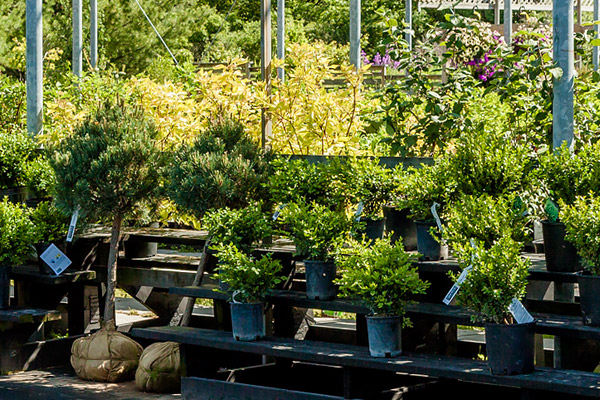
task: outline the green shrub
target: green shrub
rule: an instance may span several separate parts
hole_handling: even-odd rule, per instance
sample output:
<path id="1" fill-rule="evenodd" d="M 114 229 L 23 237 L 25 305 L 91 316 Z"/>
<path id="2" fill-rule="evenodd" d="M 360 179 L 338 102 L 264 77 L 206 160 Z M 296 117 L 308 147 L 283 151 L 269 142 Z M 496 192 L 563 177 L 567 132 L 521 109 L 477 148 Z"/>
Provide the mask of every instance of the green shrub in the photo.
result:
<path id="1" fill-rule="evenodd" d="M 45 198 L 49 197 L 54 189 L 54 185 L 56 184 L 56 179 L 54 171 L 50 164 L 50 160 L 44 155 L 41 155 L 31 161 L 25 165 L 25 175 L 26 185 L 32 195 L 37 198 Z"/>
<path id="2" fill-rule="evenodd" d="M 52 242 L 60 242 L 65 240 L 68 232 L 70 218 L 60 211 L 56 206 L 49 202 L 40 202 L 37 206 L 31 213 L 31 219 L 34 225 L 35 239 L 35 243 Z"/>
<path id="3" fill-rule="evenodd" d="M 344 191 L 349 194 L 350 201 L 355 204 L 362 201 L 364 208 L 361 217 L 373 219 L 379 219 L 383 218 L 383 205 L 390 201 L 391 194 L 393 190 L 392 170 L 379 164 L 379 158 L 359 158 L 353 157 L 348 161 L 346 169 L 348 173 L 344 174 L 346 180 L 345 184 L 347 187 Z"/>
<path id="4" fill-rule="evenodd" d="M 412 254 L 405 251 L 401 240 L 392 246 L 389 237 L 384 239 L 378 239 L 373 243 L 368 240 L 359 241 L 351 240 L 348 247 L 341 247 L 336 257 L 336 263 L 341 271 L 341 278 L 337 279 L 342 294 L 349 297 L 358 297 L 370 308 L 373 314 L 380 315 L 392 315 L 403 316 L 411 295 L 424 294 L 430 283 L 420 280 L 417 267 L 413 264 L 418 258 L 418 254 Z M 407 325 L 411 323 L 406 317 L 403 324 Z"/>
<path id="5" fill-rule="evenodd" d="M 27 184 L 26 175 L 27 164 L 33 159 L 35 153 L 36 147 L 35 143 L 23 132 L 19 131 L 11 132 L 6 132 L 0 131 L 0 189 L 5 189 L 13 187 L 24 186 Z"/>
<path id="6" fill-rule="evenodd" d="M 32 254 L 34 238 L 34 227 L 29 217 L 29 210 L 21 204 L 12 204 L 5 198 L 0 203 L 0 265 L 6 265 L 10 266 L 23 264 L 28 257 Z"/>
<path id="7" fill-rule="evenodd" d="M 472 265 L 472 269 L 463 283 L 457 297 L 458 303 L 469 308 L 476 313 L 472 317 L 473 321 L 488 322 L 502 324 L 511 324 L 513 319 L 509 311 L 509 305 L 515 297 L 520 300 L 525 296 L 527 283 L 528 270 L 531 263 L 528 258 L 521 257 L 520 253 L 522 244 L 513 240 L 510 236 L 502 236 L 488 248 L 484 248 L 482 244 L 476 242 L 477 248 L 472 250 L 470 258 L 466 253 L 462 255 L 460 262 L 462 268 Z M 458 278 L 458 274 L 454 274 L 454 279 Z"/>
<path id="8" fill-rule="evenodd" d="M 282 268 L 279 260 L 271 260 L 271 254 L 264 255 L 257 260 L 241 251 L 234 245 L 230 243 L 229 244 L 217 246 L 219 262 L 218 271 L 218 276 L 221 281 L 228 284 L 229 290 L 230 300 L 245 303 L 251 303 L 264 301 L 265 296 L 269 289 L 273 288 L 282 281 L 282 277 L 278 275 Z"/>
<path id="9" fill-rule="evenodd" d="M 398 208 L 409 208 L 412 219 L 424 221 L 433 221 L 433 217 L 430 210 L 434 202 L 440 205 L 438 212 L 441 215 L 450 196 L 451 190 L 446 175 L 445 161 L 439 158 L 434 165 L 424 165 L 419 169 L 412 167 L 407 169 L 406 175 L 398 190 L 402 197 L 398 197 L 397 204 Z"/>
<path id="10" fill-rule="evenodd" d="M 174 157 L 170 171 L 169 195 L 177 205 L 192 212 L 200 219 L 208 209 L 227 207 L 234 208 L 246 207 L 252 201 L 266 200 L 268 196 L 263 184 L 267 178 L 269 154 L 262 151 L 260 145 L 246 134 L 242 125 L 236 122 L 226 121 L 216 123 L 200 134 L 193 144 L 182 148 Z"/>
<path id="11" fill-rule="evenodd" d="M 252 205 L 242 209 L 231 209 L 227 207 L 220 209 L 215 209 L 207 212 L 203 221 L 210 234 L 212 243 L 219 244 L 233 244 L 241 251 L 247 254 L 251 251 L 253 244 L 272 234 L 272 225 L 269 217 L 261 209 L 260 205 Z"/>
<path id="12" fill-rule="evenodd" d="M 565 225 L 566 231 L 566 239 L 574 245 L 582 259 L 585 268 L 589 270 L 595 275 L 600 275 L 600 198 L 591 195 L 587 197 L 576 197 L 575 201 L 571 204 L 567 204 L 563 201 L 560 202 L 560 216 Z"/>
<path id="13" fill-rule="evenodd" d="M 291 236 L 296 247 L 296 254 L 301 256 L 306 260 L 327 261 L 331 259 L 336 243 L 348 237 L 356 223 L 343 212 L 337 211 L 333 211 L 322 205 L 314 203 L 309 205 L 302 203 L 301 204 L 291 203 L 282 212 L 282 222 L 289 227 L 288 235 Z"/>

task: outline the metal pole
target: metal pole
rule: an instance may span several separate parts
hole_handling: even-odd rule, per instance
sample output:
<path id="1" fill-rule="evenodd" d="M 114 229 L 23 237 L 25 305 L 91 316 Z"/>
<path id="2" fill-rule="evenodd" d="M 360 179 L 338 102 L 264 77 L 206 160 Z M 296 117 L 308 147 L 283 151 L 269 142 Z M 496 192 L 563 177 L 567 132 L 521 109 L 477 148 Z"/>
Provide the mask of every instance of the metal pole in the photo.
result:
<path id="1" fill-rule="evenodd" d="M 553 0 L 554 59 L 557 63 L 558 67 L 562 69 L 562 78 L 554 80 L 553 115 L 553 147 L 556 148 L 561 146 L 565 141 L 571 149 L 573 145 L 574 129 L 573 123 L 574 115 L 573 107 L 574 97 L 574 17 L 573 0 Z"/>
<path id="2" fill-rule="evenodd" d="M 593 59 L 594 71 L 598 71 L 600 63 L 600 54 L 598 46 L 593 46 Z M 600 0 L 594 0 L 593 18 L 594 22 L 595 22 L 600 20 Z M 594 29 L 596 33 L 594 38 L 600 38 L 600 25 L 594 25 Z"/>
<path id="3" fill-rule="evenodd" d="M 73 0 L 72 7 L 72 28 L 73 32 L 72 55 L 72 73 L 78 77 L 81 77 L 82 73 L 82 0 Z"/>
<path id="4" fill-rule="evenodd" d="M 285 60 L 285 0 L 277 0 L 277 58 L 281 60 Z M 283 67 L 278 67 L 277 74 L 281 82 L 284 82 L 285 76 L 285 72 Z"/>
<path id="5" fill-rule="evenodd" d="M 494 23 L 495 25 L 499 25 L 500 23 L 500 0 L 495 0 L 494 5 Z"/>
<path id="6" fill-rule="evenodd" d="M 97 69 L 98 55 L 98 23 L 97 4 L 97 0 L 90 0 L 90 59 L 92 69 Z"/>
<path id="7" fill-rule="evenodd" d="M 504 0 L 504 34 L 505 42 L 508 46 L 512 44 L 511 40 L 512 36 L 512 0 Z"/>
<path id="8" fill-rule="evenodd" d="M 42 0 L 26 0 L 26 69 L 27 91 L 27 130 L 30 135 L 34 136 L 42 133 L 43 129 L 43 45 L 42 6 Z"/>
<path id="9" fill-rule="evenodd" d="M 350 0 L 350 30 L 349 34 L 350 40 L 350 63 L 356 67 L 357 71 L 361 66 L 361 49 L 360 45 L 361 27 L 361 0 Z"/>
<path id="10" fill-rule="evenodd" d="M 407 29 L 412 31 L 412 0 L 406 0 L 405 3 L 405 15 L 406 25 Z M 408 44 L 408 47 L 409 51 L 412 50 L 412 33 L 406 31 L 405 35 L 405 39 Z"/>
<path id="11" fill-rule="evenodd" d="M 271 59 L 271 48 L 272 44 L 271 31 L 271 0 L 261 0 L 261 74 L 265 84 L 265 89 L 268 97 L 271 98 L 271 72 L 272 68 Z M 264 150 L 269 150 L 272 133 L 272 123 L 268 109 L 263 109 L 262 112 L 261 124 L 262 130 L 262 146 Z"/>

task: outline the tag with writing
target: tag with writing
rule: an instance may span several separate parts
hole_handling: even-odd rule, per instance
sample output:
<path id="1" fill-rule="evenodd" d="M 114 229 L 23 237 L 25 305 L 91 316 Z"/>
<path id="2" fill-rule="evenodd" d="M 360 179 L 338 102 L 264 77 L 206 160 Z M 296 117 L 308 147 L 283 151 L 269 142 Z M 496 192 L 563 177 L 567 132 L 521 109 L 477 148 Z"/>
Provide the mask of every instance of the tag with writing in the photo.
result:
<path id="1" fill-rule="evenodd" d="M 355 215 L 355 219 L 357 222 L 360 221 L 361 215 L 364 209 L 364 205 L 362 201 L 361 200 L 358 204 L 357 209 Z"/>
<path id="2" fill-rule="evenodd" d="M 72 217 L 70 223 L 66 240 L 68 242 L 72 242 L 77 222 L 78 219 L 79 207 L 73 212 Z"/>
<path id="3" fill-rule="evenodd" d="M 509 306 L 509 310 L 515 319 L 518 324 L 529 323 L 534 321 L 534 319 L 531 315 L 517 298 L 514 298 Z"/>
<path id="4" fill-rule="evenodd" d="M 468 274 L 472 269 L 472 267 L 470 266 L 464 269 L 458 278 L 456 282 L 452 287 L 446 296 L 443 300 L 443 304 L 449 305 L 452 301 L 458 292 L 462 284 L 465 281 Z"/>
<path id="5" fill-rule="evenodd" d="M 41 254 L 40 258 L 54 271 L 56 275 L 59 275 L 71 265 L 71 260 L 61 251 L 53 244 L 52 244 Z"/>
<path id="6" fill-rule="evenodd" d="M 441 231 L 439 232 L 443 232 L 443 228 L 442 225 L 441 220 L 437 212 L 437 208 L 441 205 L 436 202 L 434 202 L 431 208 L 431 212 L 435 220 L 439 230 Z"/>
<path id="7" fill-rule="evenodd" d="M 281 213 L 281 212 L 287 205 L 288 204 L 283 204 L 279 206 L 275 212 L 272 217 L 273 221 L 276 221 L 279 217 Z"/>

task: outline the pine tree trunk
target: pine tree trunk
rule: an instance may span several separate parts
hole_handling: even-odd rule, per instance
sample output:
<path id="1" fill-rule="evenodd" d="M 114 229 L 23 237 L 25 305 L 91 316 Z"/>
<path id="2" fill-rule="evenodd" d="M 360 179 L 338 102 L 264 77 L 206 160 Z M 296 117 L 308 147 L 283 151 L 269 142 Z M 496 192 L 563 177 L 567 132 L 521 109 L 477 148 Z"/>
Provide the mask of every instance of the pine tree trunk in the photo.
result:
<path id="1" fill-rule="evenodd" d="M 122 216 L 116 216 L 113 220 L 107 269 L 107 286 L 104 316 L 104 324 L 108 327 L 116 327 L 115 299 L 115 295 L 117 279 L 117 267 L 118 249 L 122 220 Z"/>

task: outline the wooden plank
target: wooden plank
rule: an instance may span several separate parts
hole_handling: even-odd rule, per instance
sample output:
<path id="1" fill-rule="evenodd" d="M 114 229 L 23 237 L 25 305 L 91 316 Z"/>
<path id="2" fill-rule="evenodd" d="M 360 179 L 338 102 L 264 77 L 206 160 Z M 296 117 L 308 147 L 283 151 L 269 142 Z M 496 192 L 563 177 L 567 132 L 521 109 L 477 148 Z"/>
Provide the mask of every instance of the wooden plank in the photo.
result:
<path id="1" fill-rule="evenodd" d="M 4 322 L 19 323 L 38 323 L 50 321 L 60 320 L 61 316 L 59 311 L 51 310 L 28 308 L 19 308 L 17 309 L 8 309 L 0 310 L 0 321 Z"/>
<path id="2" fill-rule="evenodd" d="M 95 279 L 95 271 L 83 271 L 65 272 L 58 276 L 54 275 L 50 275 L 40 274 L 38 266 L 28 265 L 26 266 L 17 266 L 13 267 L 10 275 L 11 279 L 18 280 L 26 280 L 31 283 L 46 285 L 59 285 L 91 281 Z"/>
<path id="3" fill-rule="evenodd" d="M 203 378 L 191 377 L 183 377 L 181 383 L 182 397 L 187 400 L 254 400 L 258 399 L 263 400 L 343 400 L 343 397 L 325 395 L 274 388 L 234 382 L 229 382 Z"/>
<path id="4" fill-rule="evenodd" d="M 195 271 L 174 269 L 159 268 L 140 268 L 121 266 L 117 266 L 117 280 L 119 285 L 128 286 L 148 286 L 167 289 L 173 287 L 188 286 L 192 284 L 194 279 Z M 100 266 L 94 266 L 94 271 L 97 273 L 96 282 L 106 282 L 106 267 Z"/>
<path id="5" fill-rule="evenodd" d="M 135 337 L 164 341 L 174 341 L 186 344 L 223 350 L 236 351 L 317 363 L 329 365 L 337 365 L 355 368 L 362 368 L 424 375 L 476 383 L 483 383 L 527 389 L 551 391 L 593 397 L 600 397 L 600 375 L 586 372 L 545 368 L 538 368 L 531 374 L 507 376 L 491 374 L 485 362 L 446 356 L 408 353 L 396 358 L 387 359 L 370 357 L 366 348 L 362 347 L 319 342 L 301 341 L 269 337 L 255 342 L 236 342 L 230 332 L 225 332 L 184 327 L 155 327 L 157 328 L 134 329 L 132 333 Z"/>

